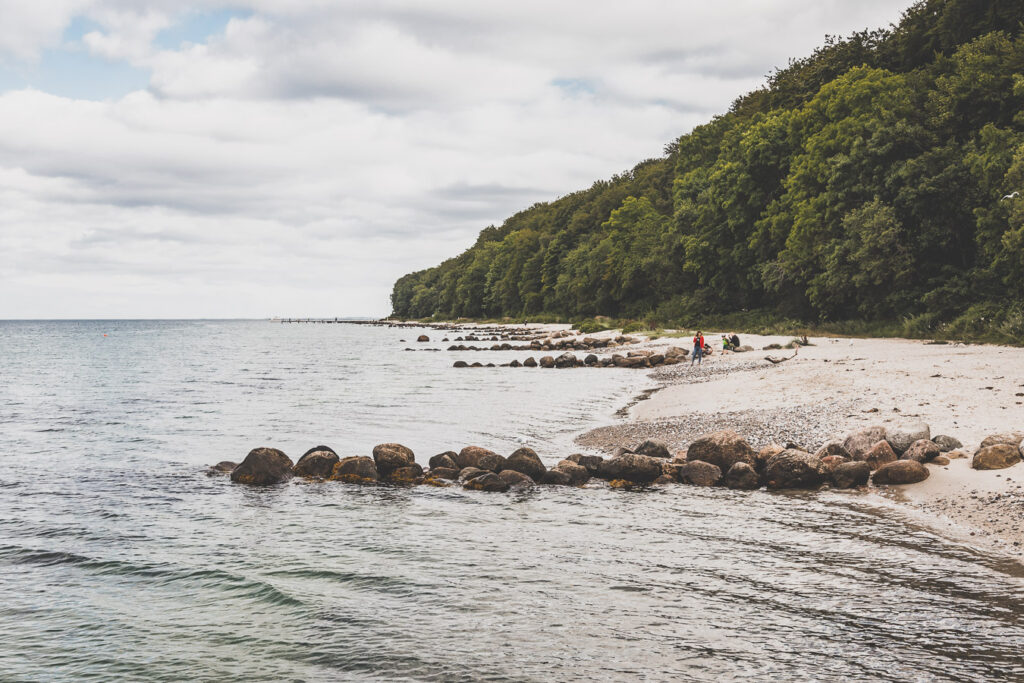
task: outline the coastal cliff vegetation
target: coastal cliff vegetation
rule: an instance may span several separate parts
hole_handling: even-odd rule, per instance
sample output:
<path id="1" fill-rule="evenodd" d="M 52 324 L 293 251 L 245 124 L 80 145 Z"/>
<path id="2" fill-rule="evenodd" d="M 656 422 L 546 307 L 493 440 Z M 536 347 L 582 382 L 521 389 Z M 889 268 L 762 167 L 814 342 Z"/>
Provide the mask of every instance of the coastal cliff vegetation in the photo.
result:
<path id="1" fill-rule="evenodd" d="M 641 321 L 652 327 L 715 319 L 806 322 L 811 325 L 887 329 L 914 336 L 960 336 L 1020 342 L 1024 329 L 1024 3 L 1002 0 L 923 0 L 906 11 L 897 26 L 827 40 L 815 53 L 771 74 L 765 87 L 737 98 L 728 111 L 667 145 L 664 156 L 554 201 L 536 204 L 482 231 L 473 247 L 435 267 L 406 275 L 396 282 L 391 296 L 394 316 L 424 318 L 555 318 L 576 320 L 600 315 Z"/>

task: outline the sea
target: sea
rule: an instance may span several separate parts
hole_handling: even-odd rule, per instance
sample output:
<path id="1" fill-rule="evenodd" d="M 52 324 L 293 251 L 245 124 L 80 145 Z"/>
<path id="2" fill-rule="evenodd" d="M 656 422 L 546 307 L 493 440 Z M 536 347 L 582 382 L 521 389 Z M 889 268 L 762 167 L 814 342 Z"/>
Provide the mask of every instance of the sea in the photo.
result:
<path id="1" fill-rule="evenodd" d="M 376 443 L 397 442 L 410 446 L 423 466 L 436 453 L 474 444 L 506 454 L 525 444 L 551 465 L 577 450 L 575 435 L 616 419 L 615 413 L 651 383 L 637 370 L 452 368 L 453 360 L 505 363 L 523 352 L 447 352 L 437 330 L 346 324 L 282 324 L 265 321 L 0 321 L 0 681 L 1024 681 L 1024 569 L 1020 564 L 940 535 L 858 494 L 742 492 L 681 486 L 642 490 L 542 487 L 499 495 L 452 488 L 371 486 L 297 480 L 276 487 L 254 488 L 206 474 L 209 464 L 242 460 L 251 448 L 272 445 L 294 458 L 322 443 L 345 455 L 369 455 Z"/>

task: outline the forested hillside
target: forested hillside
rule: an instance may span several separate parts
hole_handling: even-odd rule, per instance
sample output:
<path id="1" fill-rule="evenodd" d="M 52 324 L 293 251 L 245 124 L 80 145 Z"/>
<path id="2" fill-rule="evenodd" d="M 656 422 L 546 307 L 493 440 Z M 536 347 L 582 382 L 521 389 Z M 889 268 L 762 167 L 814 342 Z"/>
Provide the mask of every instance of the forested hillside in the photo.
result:
<path id="1" fill-rule="evenodd" d="M 642 318 L 664 324 L 751 309 L 804 321 L 903 320 L 913 334 L 942 328 L 998 325 L 1004 334 L 1024 336 L 1024 1 L 924 0 L 907 10 L 898 26 L 828 41 L 812 55 L 772 74 L 766 87 L 738 98 L 729 111 L 668 145 L 663 158 L 644 161 L 630 171 L 549 203 L 537 204 L 482 232 L 473 248 L 433 268 L 403 276 L 392 290 L 393 314 L 405 317 L 606 316 Z M 1019 189 L 1020 199 L 1000 199 Z"/>

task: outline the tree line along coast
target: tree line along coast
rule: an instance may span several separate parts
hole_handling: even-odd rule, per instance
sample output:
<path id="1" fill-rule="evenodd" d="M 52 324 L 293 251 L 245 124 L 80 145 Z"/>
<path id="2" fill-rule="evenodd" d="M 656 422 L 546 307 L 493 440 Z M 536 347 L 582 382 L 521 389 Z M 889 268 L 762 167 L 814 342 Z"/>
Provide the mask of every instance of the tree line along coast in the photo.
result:
<path id="1" fill-rule="evenodd" d="M 784 320 L 922 337 L 957 337 L 1015 343 L 1024 338 L 1024 198 L 1024 125 L 1024 3 L 1003 1 L 924 0 L 910 7 L 896 26 L 829 40 L 811 55 L 771 74 L 765 87 L 737 98 L 728 111 L 667 145 L 664 157 L 643 161 L 630 171 L 550 202 L 538 203 L 483 231 L 472 248 L 440 265 L 400 277 L 391 294 L 394 316 L 425 319 L 484 318 L 576 319 L 604 315 L 648 321 L 648 326 L 681 326 L 730 314 L 750 325 Z"/>

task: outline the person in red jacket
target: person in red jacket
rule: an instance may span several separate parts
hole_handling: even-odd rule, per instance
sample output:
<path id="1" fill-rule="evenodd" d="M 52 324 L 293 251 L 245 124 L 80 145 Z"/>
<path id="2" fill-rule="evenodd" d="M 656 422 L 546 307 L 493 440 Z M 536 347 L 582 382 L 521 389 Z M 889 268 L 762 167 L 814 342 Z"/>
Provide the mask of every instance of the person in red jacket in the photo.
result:
<path id="1" fill-rule="evenodd" d="M 696 360 L 700 366 L 702 362 L 705 344 L 705 341 L 701 331 L 698 330 L 693 339 L 693 354 L 691 360 L 691 367 Z"/>

